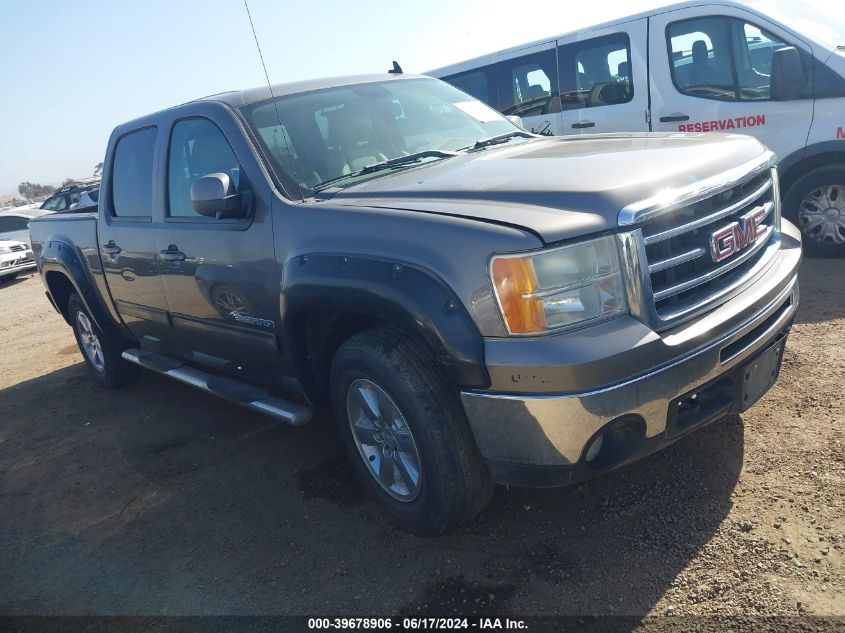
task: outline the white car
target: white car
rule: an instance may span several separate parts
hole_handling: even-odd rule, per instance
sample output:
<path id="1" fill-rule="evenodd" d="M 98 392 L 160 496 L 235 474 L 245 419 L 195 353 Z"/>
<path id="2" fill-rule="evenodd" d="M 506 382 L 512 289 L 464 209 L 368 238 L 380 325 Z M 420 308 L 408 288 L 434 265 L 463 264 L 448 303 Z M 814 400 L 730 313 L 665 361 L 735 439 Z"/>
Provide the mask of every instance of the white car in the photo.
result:
<path id="1" fill-rule="evenodd" d="M 26 213 L 10 213 L 6 212 L 0 213 L 0 281 L 5 281 L 13 278 L 22 272 L 35 270 L 36 265 L 29 238 L 28 224 L 32 217 L 43 214 L 30 210 Z"/>

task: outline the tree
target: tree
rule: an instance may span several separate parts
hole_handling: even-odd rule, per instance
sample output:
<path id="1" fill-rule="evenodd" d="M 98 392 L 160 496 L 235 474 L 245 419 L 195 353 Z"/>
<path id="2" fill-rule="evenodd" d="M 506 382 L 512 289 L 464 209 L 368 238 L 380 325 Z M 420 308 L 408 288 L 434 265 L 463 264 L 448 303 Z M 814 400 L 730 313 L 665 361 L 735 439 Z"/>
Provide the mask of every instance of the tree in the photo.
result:
<path id="1" fill-rule="evenodd" d="M 95 166 L 94 172 L 94 176 L 97 177 L 101 177 L 102 175 L 103 167 L 104 165 L 102 161 Z"/>
<path id="2" fill-rule="evenodd" d="M 24 198 L 29 199 L 40 197 L 45 197 L 51 195 L 55 190 L 55 188 L 51 186 L 28 182 L 21 182 L 18 187 L 18 191 Z"/>

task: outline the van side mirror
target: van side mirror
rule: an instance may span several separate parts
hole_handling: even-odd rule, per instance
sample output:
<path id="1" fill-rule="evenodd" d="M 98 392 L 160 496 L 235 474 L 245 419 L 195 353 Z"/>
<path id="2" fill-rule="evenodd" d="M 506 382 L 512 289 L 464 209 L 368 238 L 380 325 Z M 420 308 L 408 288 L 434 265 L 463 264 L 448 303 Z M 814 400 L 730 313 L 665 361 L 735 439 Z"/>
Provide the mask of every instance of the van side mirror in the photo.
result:
<path id="1" fill-rule="evenodd" d="M 190 193 L 192 205 L 195 212 L 203 216 L 219 219 L 230 218 L 242 218 L 248 215 L 250 198 L 249 194 L 237 193 L 229 175 L 225 173 L 213 173 L 199 178 L 192 184 Z"/>
<path id="2" fill-rule="evenodd" d="M 801 94 L 806 82 L 805 75 L 798 50 L 792 46 L 779 49 L 773 52 L 770 81 L 770 95 L 773 100 L 780 101 L 796 100 Z"/>

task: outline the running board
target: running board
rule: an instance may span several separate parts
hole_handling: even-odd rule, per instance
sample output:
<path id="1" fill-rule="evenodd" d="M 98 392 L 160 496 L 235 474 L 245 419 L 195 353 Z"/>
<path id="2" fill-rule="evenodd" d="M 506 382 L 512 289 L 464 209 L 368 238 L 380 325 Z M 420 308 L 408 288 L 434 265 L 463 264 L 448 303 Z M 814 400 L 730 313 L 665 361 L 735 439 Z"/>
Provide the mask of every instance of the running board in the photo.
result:
<path id="1" fill-rule="evenodd" d="M 122 357 L 127 361 L 169 377 L 250 409 L 279 419 L 292 426 L 301 426 L 310 422 L 313 416 L 312 411 L 309 407 L 297 404 L 274 396 L 258 388 L 241 381 L 217 376 L 186 365 L 177 359 L 156 354 L 148 355 L 135 348 L 123 350 Z M 170 362 L 164 363 L 165 358 Z"/>

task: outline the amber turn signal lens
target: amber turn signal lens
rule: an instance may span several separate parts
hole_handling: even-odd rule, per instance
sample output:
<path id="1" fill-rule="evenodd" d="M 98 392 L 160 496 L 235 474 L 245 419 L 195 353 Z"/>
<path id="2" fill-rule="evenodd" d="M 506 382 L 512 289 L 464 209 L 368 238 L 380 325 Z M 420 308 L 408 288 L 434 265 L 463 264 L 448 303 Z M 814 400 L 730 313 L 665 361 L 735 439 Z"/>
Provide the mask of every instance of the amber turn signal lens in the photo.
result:
<path id="1" fill-rule="evenodd" d="M 492 277 L 503 314 L 511 333 L 526 334 L 543 332 L 546 326 L 543 305 L 541 299 L 527 296 L 535 293 L 538 285 L 532 262 L 528 257 L 497 257 L 492 264 Z"/>

